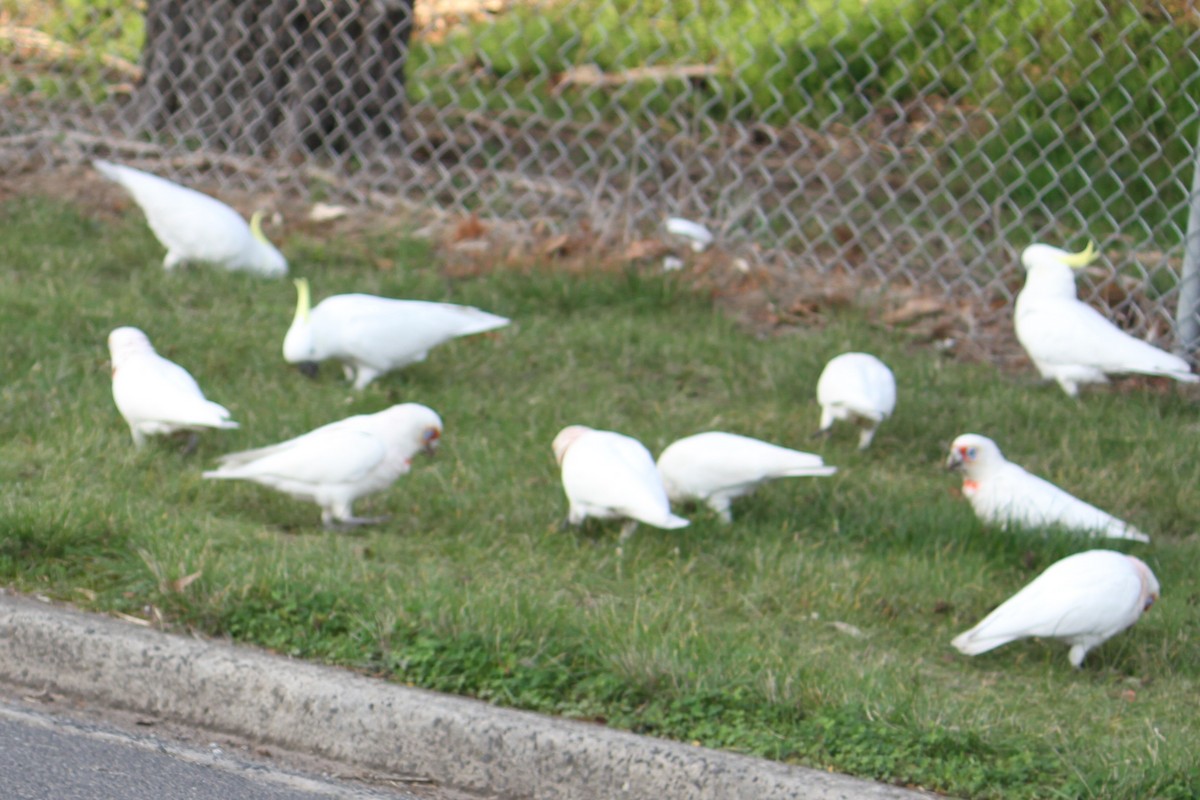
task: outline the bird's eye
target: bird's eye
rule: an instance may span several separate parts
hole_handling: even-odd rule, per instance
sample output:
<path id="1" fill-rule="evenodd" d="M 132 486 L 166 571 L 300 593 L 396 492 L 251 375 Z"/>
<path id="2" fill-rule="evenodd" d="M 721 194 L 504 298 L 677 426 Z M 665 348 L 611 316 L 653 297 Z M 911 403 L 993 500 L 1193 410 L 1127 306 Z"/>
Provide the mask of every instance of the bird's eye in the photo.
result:
<path id="1" fill-rule="evenodd" d="M 438 439 L 441 433 L 435 428 L 430 428 L 425 431 L 424 438 L 426 442 Z"/>
<path id="2" fill-rule="evenodd" d="M 966 450 L 966 457 L 969 459 L 974 459 L 976 456 L 976 447 L 971 447 Z"/>

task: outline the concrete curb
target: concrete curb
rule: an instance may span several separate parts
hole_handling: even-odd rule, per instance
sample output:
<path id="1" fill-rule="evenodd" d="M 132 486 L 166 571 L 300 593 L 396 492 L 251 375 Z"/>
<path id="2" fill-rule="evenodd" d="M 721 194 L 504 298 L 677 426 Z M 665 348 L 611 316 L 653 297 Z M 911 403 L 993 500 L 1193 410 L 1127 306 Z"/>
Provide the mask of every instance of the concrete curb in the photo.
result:
<path id="1" fill-rule="evenodd" d="M 732 800 L 825 800 L 912 799 L 929 795 L 832 774 L 625 733 L 591 725 L 495 707 L 481 702 L 398 686 L 345 671 L 299 662 L 246 648 L 163 633 L 95 614 L 90 614 L 0 594 L 0 678 L 13 683 L 80 696 L 112 706 L 165 717 L 384 772 L 426 776 L 448 786 L 520 798 L 590 800 Z"/>

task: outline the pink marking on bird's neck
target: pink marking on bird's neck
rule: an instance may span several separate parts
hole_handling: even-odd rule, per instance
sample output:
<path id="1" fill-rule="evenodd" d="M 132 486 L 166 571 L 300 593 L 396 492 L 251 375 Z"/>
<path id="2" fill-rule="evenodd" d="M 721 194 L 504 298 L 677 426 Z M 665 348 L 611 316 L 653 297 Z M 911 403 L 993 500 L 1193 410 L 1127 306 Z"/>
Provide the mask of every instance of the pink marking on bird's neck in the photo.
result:
<path id="1" fill-rule="evenodd" d="M 971 479 L 964 479 L 962 488 L 963 494 L 969 496 L 975 493 L 979 490 L 979 482 Z"/>

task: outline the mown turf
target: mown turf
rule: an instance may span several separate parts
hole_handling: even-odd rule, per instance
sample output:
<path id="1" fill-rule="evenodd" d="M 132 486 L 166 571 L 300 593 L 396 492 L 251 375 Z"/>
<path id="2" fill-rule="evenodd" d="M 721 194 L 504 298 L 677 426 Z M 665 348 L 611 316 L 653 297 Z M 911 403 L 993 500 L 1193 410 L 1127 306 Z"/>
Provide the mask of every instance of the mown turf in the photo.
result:
<path id="1" fill-rule="evenodd" d="M 427 246 L 388 230 L 341 242 L 297 234 L 281 237 L 295 274 L 310 277 L 316 297 L 349 290 L 470 303 L 515 319 L 511 328 L 436 349 L 428 361 L 353 394 L 332 367 L 310 382 L 283 363 L 279 349 L 295 302 L 291 285 L 202 268 L 164 274 L 160 249 L 136 212 L 117 222 L 55 201 L 28 199 L 5 204 L 0 256 L 3 334 L 0 344 L 0 580 L 16 589 L 152 619 L 414 684 L 663 736 L 972 797 L 1193 797 L 1197 792 L 1196 649 L 1197 395 L 1173 386 L 1093 391 L 1077 402 L 1031 378 L 955 361 L 892 336 L 855 311 L 837 315 L 825 327 L 758 340 L 737 330 L 678 276 L 625 274 L 565 275 L 546 268 L 451 281 Z M 1011 458 L 1152 533 L 1153 544 L 1113 543 L 1146 559 L 1162 581 L 1163 599 L 1137 626 L 1096 650 L 1076 672 L 1056 642 L 1021 642 L 969 660 L 947 643 L 1054 560 L 1096 544 L 1069 537 L 1000 532 L 981 527 L 941 466 L 949 440 L 967 430 L 991 435 Z M 833 479 L 777 482 L 735 505 L 732 527 L 703 510 L 684 509 L 694 524 L 675 533 L 643 528 L 618 550 L 615 524 L 559 531 L 566 507 L 548 443 L 571 422 L 622 430 L 658 451 L 679 436 L 717 427 L 819 452 L 842 469 Z M 253 485 L 200 480 L 220 453 L 278 441 L 334 419 L 404 401 L 430 404 L 447 422 L 442 449 L 386 493 L 359 503 L 359 514 L 391 514 L 388 524 L 350 534 L 324 532 L 316 508 Z M 243 424 L 240 430 L 206 433 L 190 456 L 173 440 L 135 450 L 110 398 L 105 338 L 112 327 L 142 326 L 162 354 L 183 364 Z M 849 348 L 873 351 L 893 366 L 899 382 L 899 409 L 864 455 L 849 429 L 816 441 L 815 381 L 825 360 Z"/>

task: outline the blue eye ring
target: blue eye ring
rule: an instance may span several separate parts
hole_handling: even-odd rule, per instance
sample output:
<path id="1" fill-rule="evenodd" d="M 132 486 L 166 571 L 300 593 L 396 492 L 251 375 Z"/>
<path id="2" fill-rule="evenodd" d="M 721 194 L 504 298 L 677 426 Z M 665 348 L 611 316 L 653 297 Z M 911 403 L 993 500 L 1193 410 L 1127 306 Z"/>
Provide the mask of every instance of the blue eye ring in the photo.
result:
<path id="1" fill-rule="evenodd" d="M 966 457 L 973 460 L 976 456 L 976 447 L 969 447 L 966 451 Z"/>

